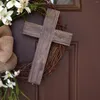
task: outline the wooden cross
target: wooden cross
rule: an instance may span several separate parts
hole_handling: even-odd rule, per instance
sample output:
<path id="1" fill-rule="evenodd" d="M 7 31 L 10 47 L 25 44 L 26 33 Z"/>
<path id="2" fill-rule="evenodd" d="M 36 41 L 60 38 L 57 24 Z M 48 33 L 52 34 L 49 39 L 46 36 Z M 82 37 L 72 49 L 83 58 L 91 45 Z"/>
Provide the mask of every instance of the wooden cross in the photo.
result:
<path id="1" fill-rule="evenodd" d="M 55 30 L 55 29 L 58 19 L 60 12 L 56 10 L 48 9 L 47 12 L 47 14 L 45 18 L 43 26 L 28 22 L 25 22 L 24 28 L 23 30 L 23 34 L 39 38 L 39 39 L 36 50 L 33 62 L 32 63 L 31 71 L 30 72 L 28 81 L 34 84 L 35 84 L 39 85 L 41 81 L 44 70 L 48 55 L 50 47 L 51 47 L 51 43 L 53 42 L 68 46 L 69 46 L 72 38 L 72 34 L 67 32 L 64 32 L 59 30 Z"/>

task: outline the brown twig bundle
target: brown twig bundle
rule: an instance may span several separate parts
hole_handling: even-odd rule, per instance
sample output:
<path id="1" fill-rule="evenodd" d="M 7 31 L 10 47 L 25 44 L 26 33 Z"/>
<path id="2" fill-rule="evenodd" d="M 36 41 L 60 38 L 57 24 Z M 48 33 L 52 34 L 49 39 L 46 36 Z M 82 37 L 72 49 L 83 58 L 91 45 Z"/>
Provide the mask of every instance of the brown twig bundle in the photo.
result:
<path id="1" fill-rule="evenodd" d="M 58 61 L 59 62 L 63 55 L 66 49 L 67 48 L 63 45 L 61 45 L 54 43 L 53 42 L 48 56 L 47 62 L 45 68 L 43 77 L 45 77 L 49 75 L 55 70 L 56 70 L 57 66 Z M 21 70 L 21 74 L 19 75 L 19 79 L 24 79 L 24 80 L 28 79 L 29 73 L 31 68 L 32 62 L 28 63 L 26 63 L 18 65 L 17 65 L 16 69 L 20 69 Z M 59 24 L 57 25 L 57 29 L 64 30 L 65 30 L 66 27 L 64 27 Z"/>

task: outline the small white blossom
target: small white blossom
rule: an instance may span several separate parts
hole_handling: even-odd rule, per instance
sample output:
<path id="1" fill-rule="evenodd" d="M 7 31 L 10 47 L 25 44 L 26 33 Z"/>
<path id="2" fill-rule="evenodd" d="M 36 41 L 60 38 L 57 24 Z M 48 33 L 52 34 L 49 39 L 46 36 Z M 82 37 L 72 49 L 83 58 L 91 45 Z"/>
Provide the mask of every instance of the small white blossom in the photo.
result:
<path id="1" fill-rule="evenodd" d="M 12 17 L 10 16 L 14 13 L 13 12 L 12 10 L 8 11 L 7 12 L 7 8 L 4 8 L 0 14 L 0 17 L 3 23 L 3 24 L 7 25 L 11 25 Z"/>
<path id="2" fill-rule="evenodd" d="M 14 77 L 16 77 L 20 74 L 20 70 L 14 72 Z"/>
<path id="3" fill-rule="evenodd" d="M 3 84 L 2 80 L 0 78 L 0 87 L 8 88 L 7 87 L 7 86 Z"/>
<path id="4" fill-rule="evenodd" d="M 6 71 L 5 74 L 5 76 L 1 76 L 5 79 L 3 80 L 7 80 L 9 78 L 13 78 L 13 75 L 8 71 Z"/>
<path id="5" fill-rule="evenodd" d="M 7 83 L 6 84 L 8 87 L 13 89 L 14 87 L 15 85 L 16 87 L 16 83 L 15 82 L 11 82 L 8 78 L 7 80 Z"/>
<path id="6" fill-rule="evenodd" d="M 28 7 L 29 1 L 30 0 L 19 0 L 19 1 L 21 5 L 21 7 L 18 7 L 18 11 L 17 9 L 18 15 L 22 13 L 24 9 L 29 13 L 31 13 L 31 9 Z"/>
<path id="7" fill-rule="evenodd" d="M 54 0 L 51 0 L 51 3 L 54 4 Z"/>
<path id="8" fill-rule="evenodd" d="M 31 13 L 31 9 L 29 7 L 25 7 L 25 10 L 29 13 Z"/>
<path id="9" fill-rule="evenodd" d="M 6 5 L 8 9 L 12 8 L 14 5 L 16 8 L 21 7 L 20 3 L 16 0 L 11 0 L 6 4 L 8 5 Z"/>

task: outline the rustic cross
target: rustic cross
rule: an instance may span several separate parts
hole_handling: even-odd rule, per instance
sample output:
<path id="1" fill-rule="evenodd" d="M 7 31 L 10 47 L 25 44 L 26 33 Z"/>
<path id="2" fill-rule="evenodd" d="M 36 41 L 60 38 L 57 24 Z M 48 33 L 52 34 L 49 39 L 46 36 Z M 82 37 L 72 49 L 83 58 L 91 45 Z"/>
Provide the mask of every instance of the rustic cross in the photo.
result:
<path id="1" fill-rule="evenodd" d="M 51 44 L 53 42 L 68 46 L 69 46 L 72 38 L 72 34 L 67 32 L 65 32 L 58 30 L 55 29 L 58 19 L 60 12 L 56 10 L 48 9 L 47 12 L 47 14 L 44 20 L 44 22 L 43 26 L 28 22 L 25 22 L 24 28 L 23 30 L 23 34 L 39 38 L 39 39 L 36 50 L 33 62 L 32 63 L 31 71 L 30 72 L 28 81 L 32 83 L 37 84 L 39 85 L 41 81 L 44 70 L 48 55 Z"/>

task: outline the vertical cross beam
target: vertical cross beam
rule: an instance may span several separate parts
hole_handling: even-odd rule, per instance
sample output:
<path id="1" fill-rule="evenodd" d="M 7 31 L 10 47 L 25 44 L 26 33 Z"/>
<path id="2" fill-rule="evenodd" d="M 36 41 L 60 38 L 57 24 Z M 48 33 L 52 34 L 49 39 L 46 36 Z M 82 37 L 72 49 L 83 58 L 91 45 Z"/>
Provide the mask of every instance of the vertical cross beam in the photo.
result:
<path id="1" fill-rule="evenodd" d="M 54 35 L 54 31 L 57 23 L 60 12 L 55 10 L 48 9 L 47 12 L 47 14 L 45 18 L 42 30 L 40 34 L 40 38 L 38 42 L 35 54 L 34 59 L 32 63 L 31 71 L 30 72 L 28 81 L 32 83 L 38 84 L 39 85 L 41 81 L 45 66 L 49 51 Z"/>

